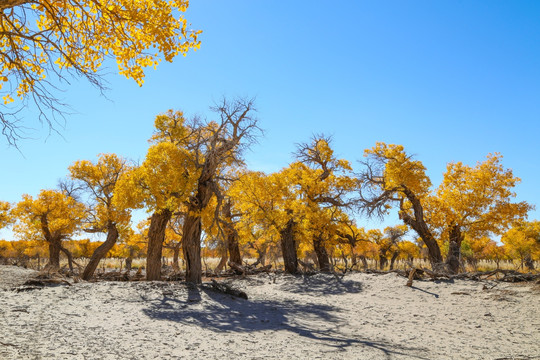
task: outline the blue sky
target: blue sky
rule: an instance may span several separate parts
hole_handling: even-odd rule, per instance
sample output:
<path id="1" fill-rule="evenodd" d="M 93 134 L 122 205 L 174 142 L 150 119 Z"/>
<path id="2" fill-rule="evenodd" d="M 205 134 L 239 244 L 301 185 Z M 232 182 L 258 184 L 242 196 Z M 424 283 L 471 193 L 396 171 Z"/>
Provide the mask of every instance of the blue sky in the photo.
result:
<path id="1" fill-rule="evenodd" d="M 337 154 L 356 164 L 365 149 L 379 141 L 402 144 L 426 166 L 433 183 L 439 184 L 447 162 L 458 161 L 473 165 L 492 151 L 504 154 L 503 164 L 523 180 L 516 190 L 519 199 L 540 206 L 538 183 L 540 176 L 540 1 L 307 1 L 193 1 L 185 15 L 193 29 L 201 29 L 201 49 L 149 71 L 143 88 L 117 74 L 113 63 L 106 78 L 110 88 L 105 97 L 82 80 L 73 80 L 60 96 L 74 109 L 60 135 L 48 135 L 45 127 L 20 144 L 22 155 L 0 138 L 1 155 L 0 200 L 18 202 L 24 192 L 35 196 L 42 188 L 54 188 L 71 163 L 79 159 L 94 159 L 98 153 L 112 152 L 136 160 L 144 158 L 155 115 L 170 109 L 179 109 L 189 114 L 211 115 L 207 108 L 222 97 L 255 97 L 261 126 L 266 133 L 247 155 L 248 165 L 255 170 L 276 171 L 290 163 L 296 143 L 307 141 L 314 132 L 332 135 Z M 30 109 L 23 115 L 27 125 L 39 128 Z M 361 226 L 380 227 L 377 223 L 361 220 Z M 531 219 L 540 219 L 537 209 L 529 214 Z M 384 223 L 398 223 L 398 219 L 391 216 Z"/>

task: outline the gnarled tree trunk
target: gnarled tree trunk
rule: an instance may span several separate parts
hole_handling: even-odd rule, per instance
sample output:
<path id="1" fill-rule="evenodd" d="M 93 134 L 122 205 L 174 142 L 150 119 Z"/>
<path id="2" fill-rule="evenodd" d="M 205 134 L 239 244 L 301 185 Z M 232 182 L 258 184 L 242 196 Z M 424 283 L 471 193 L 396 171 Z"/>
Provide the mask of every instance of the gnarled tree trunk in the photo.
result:
<path id="1" fill-rule="evenodd" d="M 85 268 L 82 275 L 82 280 L 90 280 L 93 276 L 95 271 L 98 266 L 101 259 L 105 257 L 115 244 L 119 236 L 118 230 L 115 223 L 109 221 L 107 228 L 107 237 L 104 243 L 99 246 L 93 253 L 91 257 L 89 262 Z"/>
<path id="2" fill-rule="evenodd" d="M 290 219 L 286 225 L 285 228 L 280 231 L 280 235 L 282 254 L 284 262 L 285 271 L 290 274 L 296 274 L 298 271 L 298 261 L 297 257 L 296 246 L 294 236 L 294 228 L 295 224 L 293 219 Z"/>
<path id="3" fill-rule="evenodd" d="M 388 261 L 385 255 L 383 254 L 379 254 L 379 268 L 380 270 L 384 270 Z"/>
<path id="4" fill-rule="evenodd" d="M 414 217 L 410 216 L 402 207 L 399 215 L 405 224 L 411 226 L 422 239 L 428 250 L 429 260 L 434 271 L 444 270 L 445 267 L 438 243 L 437 242 L 425 222 L 423 212 L 423 208 L 419 199 L 406 186 L 402 185 L 403 189 L 403 192 L 412 205 Z"/>
<path id="5" fill-rule="evenodd" d="M 390 260 L 390 265 L 389 269 L 392 270 L 393 270 L 395 264 L 395 260 L 396 262 L 398 255 L 399 257 L 399 251 L 394 251 L 392 255 L 391 262 Z"/>
<path id="6" fill-rule="evenodd" d="M 186 264 L 186 281 L 191 283 L 200 284 L 202 280 L 201 246 L 200 242 L 201 236 L 201 216 L 196 212 L 189 211 L 184 221 L 183 230 L 183 239 L 182 244 L 184 257 Z"/>
<path id="7" fill-rule="evenodd" d="M 461 245 L 463 238 L 460 227 L 455 224 L 450 228 L 449 239 L 449 248 L 446 263 L 450 272 L 456 275 L 459 271 L 460 265 L 461 249 Z"/>
<path id="8" fill-rule="evenodd" d="M 45 266 L 49 270 L 54 270 L 59 269 L 60 265 L 61 240 L 58 238 L 51 238 L 47 240 L 49 244 L 49 260 L 47 265 Z"/>
<path id="9" fill-rule="evenodd" d="M 323 240 L 320 236 L 317 236 L 313 238 L 313 242 L 314 250 L 316 255 L 319 268 L 320 271 L 325 272 L 329 272 L 331 269 L 328 253 L 324 245 L 324 241 Z"/>
<path id="10" fill-rule="evenodd" d="M 173 263 L 172 265 L 174 270 L 176 271 L 180 271 L 179 260 L 179 256 L 181 245 L 180 241 L 179 243 L 175 244 L 175 245 L 173 248 Z"/>
<path id="11" fill-rule="evenodd" d="M 172 215 L 171 211 L 167 209 L 161 209 L 161 210 L 154 212 L 151 218 L 150 227 L 148 231 L 148 249 L 147 256 L 146 279 L 150 281 L 155 280 L 161 280 L 161 269 L 162 265 L 161 261 L 162 253 L 162 247 L 165 237 L 165 231 L 168 223 Z"/>
<path id="12" fill-rule="evenodd" d="M 225 219 L 225 224 L 226 242 L 228 250 L 229 256 L 230 261 L 238 265 L 242 265 L 242 258 L 240 253 L 238 239 L 239 237 L 232 220 L 231 205 L 231 201 L 228 199 L 224 206 L 223 211 L 223 215 Z"/>

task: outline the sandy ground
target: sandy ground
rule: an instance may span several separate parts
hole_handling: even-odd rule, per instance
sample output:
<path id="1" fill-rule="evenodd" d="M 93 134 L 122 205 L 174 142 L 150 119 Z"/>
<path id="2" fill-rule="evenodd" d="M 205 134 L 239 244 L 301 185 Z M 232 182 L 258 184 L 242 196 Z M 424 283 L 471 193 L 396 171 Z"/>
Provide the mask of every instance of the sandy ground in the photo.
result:
<path id="1" fill-rule="evenodd" d="M 38 290 L 19 292 L 11 290 L 36 273 L 29 270 L 0 265 L 0 359 L 308 359 L 540 359 L 540 285 L 463 281 L 445 282 L 415 281 L 413 288 L 405 287 L 406 279 L 393 274 L 386 275 L 355 273 L 341 279 L 331 274 L 296 276 L 265 274 L 244 279 L 231 280 L 231 285 L 247 292 L 249 301 L 214 292 L 207 287 L 190 287 L 182 283 L 150 282 L 106 282 L 51 286 Z"/>

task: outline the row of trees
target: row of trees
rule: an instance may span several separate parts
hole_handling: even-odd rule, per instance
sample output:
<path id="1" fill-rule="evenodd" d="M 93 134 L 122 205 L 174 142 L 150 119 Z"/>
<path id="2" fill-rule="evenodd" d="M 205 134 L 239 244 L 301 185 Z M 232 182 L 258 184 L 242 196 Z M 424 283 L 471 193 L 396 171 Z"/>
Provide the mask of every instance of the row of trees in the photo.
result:
<path id="1" fill-rule="evenodd" d="M 387 228 L 383 231 L 376 229 L 366 231 L 361 228 L 362 240 L 356 244 L 350 243 L 347 237 L 338 238 L 333 246 L 328 247 L 329 258 L 333 269 L 344 271 L 377 267 L 382 270 L 395 268 L 398 261 L 408 267 L 413 261 L 427 258 L 427 250 L 420 239 L 414 242 L 403 238 L 403 226 Z M 533 236 L 538 237 L 540 222 L 526 223 L 510 230 L 502 237 L 503 245 L 499 245 L 488 237 L 473 239 L 466 237 L 462 244 L 462 256 L 464 264 L 477 270 L 482 261 L 498 268 L 504 263 L 512 262 L 513 266 L 534 268 L 533 259 L 539 259 L 538 246 Z M 0 240 L 0 257 L 22 266 L 30 266 L 31 259 L 40 270 L 49 254 L 47 243 L 40 240 L 24 240 L 12 241 Z M 146 233 L 149 227 L 146 220 L 140 224 L 141 233 L 132 231 L 122 236 L 105 257 L 120 260 L 112 262 L 109 266 L 125 265 L 126 269 L 131 269 L 133 259 L 146 258 L 147 248 Z M 241 263 L 243 258 L 256 259 L 255 265 L 279 264 L 281 256 L 281 252 L 275 241 L 267 241 L 262 237 L 249 241 L 239 240 L 238 258 L 231 257 L 230 261 Z M 228 252 L 220 238 L 206 237 L 203 241 L 202 257 L 207 269 L 222 271 L 228 259 Z M 93 241 L 89 239 L 65 240 L 63 245 L 79 263 L 72 261 L 79 266 L 88 261 L 103 241 Z M 173 223 L 167 230 L 162 254 L 166 261 L 172 259 L 170 264 L 175 271 L 181 270 L 179 253 L 181 237 L 172 230 Z M 297 251 L 299 260 L 307 269 L 317 262 L 313 249 L 304 241 Z M 221 259 L 217 265 L 208 259 Z M 443 253 L 447 251 L 445 244 L 441 244 Z"/>
<path id="2" fill-rule="evenodd" d="M 292 163 L 278 172 L 268 174 L 247 169 L 242 162 L 242 153 L 260 133 L 254 114 L 253 101 L 239 99 L 232 101 L 223 101 L 213 108 L 217 119 L 210 121 L 197 117 L 187 119 L 181 111 L 170 111 L 155 117 L 155 128 L 146 157 L 138 166 L 114 154 L 101 154 L 96 162 L 77 161 L 69 167 L 69 179 L 62 182 L 58 190 L 42 190 L 36 199 L 26 194 L 18 204 L 3 203 L 0 207 L 0 226 L 11 225 L 21 239 L 46 242 L 49 249 L 49 267 L 58 267 L 60 252 L 71 258 L 71 253 L 62 243 L 81 231 L 105 234 L 106 240 L 93 251 L 82 277 L 91 278 L 100 260 L 109 253 L 119 239 L 132 238 L 131 213 L 133 209 L 146 209 L 150 215 L 139 234 L 145 243 L 147 280 L 160 280 L 163 246 L 171 248 L 177 260 L 181 250 L 186 267 L 186 281 L 201 283 L 201 246 L 203 234 L 207 245 L 222 250 L 221 269 L 228 260 L 240 264 L 247 248 L 255 251 L 260 263 L 271 249 L 278 248 L 287 272 L 296 273 L 302 260 L 299 255 L 311 254 L 319 270 L 331 271 L 331 261 L 336 255 L 354 263 L 365 258 L 370 244 L 374 244 L 381 264 L 388 258 L 392 266 L 399 253 L 417 257 L 412 249 L 425 249 L 432 267 L 438 271 L 459 272 L 463 258 L 462 249 L 473 249 L 472 244 L 483 242 L 482 249 L 494 244 L 488 236 L 506 234 L 507 243 L 529 243 L 529 247 L 518 254 L 529 266 L 539 254 L 540 233 L 537 222 L 524 222 L 531 206 L 524 202 L 513 202 L 515 194 L 511 191 L 520 180 L 501 165 L 502 155 L 492 154 L 474 167 L 457 162 L 448 164 L 442 183 L 434 189 L 422 163 L 408 155 L 402 146 L 379 143 L 367 150 L 360 171 L 354 172 L 348 160 L 336 158 L 329 137 L 315 136 L 308 142 L 299 144 Z M 398 209 L 401 225 L 381 231 L 366 231 L 357 225 L 352 217 L 355 211 L 370 216 L 386 216 L 393 207 Z M 409 230 L 422 246 L 402 241 Z"/>

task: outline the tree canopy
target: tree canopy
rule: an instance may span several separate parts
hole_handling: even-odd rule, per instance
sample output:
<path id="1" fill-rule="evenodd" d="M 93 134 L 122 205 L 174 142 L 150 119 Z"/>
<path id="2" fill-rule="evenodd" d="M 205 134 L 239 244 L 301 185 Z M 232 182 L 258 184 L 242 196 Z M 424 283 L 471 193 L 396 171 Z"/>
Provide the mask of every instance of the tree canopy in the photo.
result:
<path id="1" fill-rule="evenodd" d="M 66 80 L 70 76 L 81 76 L 103 90 L 101 69 L 107 59 L 112 59 L 117 63 L 119 73 L 134 80 L 141 86 L 144 80 L 144 68 L 155 67 L 163 60 L 171 62 L 177 54 L 186 55 L 190 49 L 197 49 L 200 44 L 198 37 L 200 31 L 189 29 L 187 21 L 182 14 L 188 7 L 188 0 L 154 0 L 134 1 L 114 0 L 103 2 L 92 0 L 71 0 L 49 1 L 10 0 L 0 2 L 0 94 L 1 98 L 0 121 L 3 134 L 10 144 L 15 144 L 22 134 L 17 111 L 31 102 L 37 106 L 41 120 L 53 126 L 57 116 L 63 113 L 63 105 L 55 95 L 58 86 L 57 79 Z"/>

